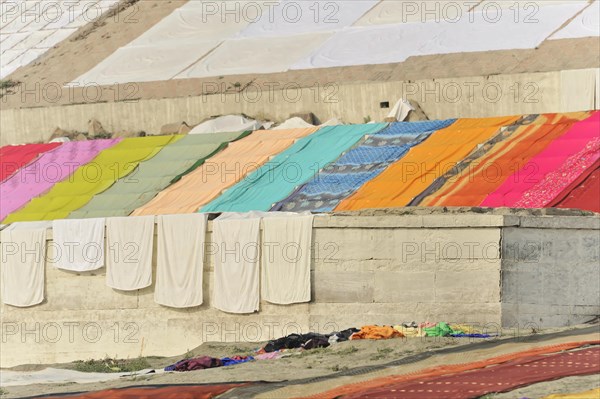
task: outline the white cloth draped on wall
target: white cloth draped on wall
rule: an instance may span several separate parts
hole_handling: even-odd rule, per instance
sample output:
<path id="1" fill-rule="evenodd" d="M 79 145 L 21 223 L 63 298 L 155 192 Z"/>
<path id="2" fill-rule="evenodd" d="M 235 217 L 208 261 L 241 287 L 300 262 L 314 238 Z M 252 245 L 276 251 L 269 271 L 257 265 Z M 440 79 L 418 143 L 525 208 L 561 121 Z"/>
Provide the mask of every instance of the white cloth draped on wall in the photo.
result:
<path id="1" fill-rule="evenodd" d="M 112 288 L 125 291 L 130 291 L 145 288 L 152 284 L 152 264 L 154 229 L 154 216 L 144 216 L 142 217 L 130 217 L 108 218 L 106 222 L 107 249 L 106 262 L 106 285 Z"/>
<path id="2" fill-rule="evenodd" d="M 155 302 L 165 306 L 177 308 L 185 308 L 199 306 L 203 303 L 203 283 L 204 255 L 207 218 L 206 214 L 184 214 L 180 215 L 164 215 L 158 217 L 158 233 L 156 285 L 154 294 Z"/>
<path id="3" fill-rule="evenodd" d="M 95 270 L 104 266 L 104 256 L 105 218 L 98 218 L 96 219 L 66 220 L 55 220 L 52 225 L 53 235 L 53 243 L 59 248 L 58 257 L 55 263 L 58 268 L 78 272 L 85 272 Z"/>

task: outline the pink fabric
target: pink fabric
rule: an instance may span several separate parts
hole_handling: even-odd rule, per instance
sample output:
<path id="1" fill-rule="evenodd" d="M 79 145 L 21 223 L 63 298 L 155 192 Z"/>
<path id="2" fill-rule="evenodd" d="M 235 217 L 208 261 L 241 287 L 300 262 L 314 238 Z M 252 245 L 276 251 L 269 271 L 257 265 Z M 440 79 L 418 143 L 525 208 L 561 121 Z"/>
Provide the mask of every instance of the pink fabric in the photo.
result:
<path id="1" fill-rule="evenodd" d="M 582 170 L 553 176 L 559 180 L 549 181 L 545 178 L 552 172 L 564 169 L 564 165 L 568 162 L 573 163 L 570 159 L 574 154 L 584 153 L 588 154 L 588 159 L 578 166 L 591 165 L 595 161 L 588 147 L 594 139 L 599 136 L 600 126 L 600 112 L 595 112 L 590 118 L 577 123 L 566 133 L 554 141 L 545 149 L 511 176 L 495 191 L 486 197 L 480 206 L 487 207 L 518 207 L 518 203 L 529 205 L 523 207 L 543 207 L 554 198 L 549 198 L 551 192 L 559 193 L 579 175 Z M 542 196 L 541 191 L 548 193 Z"/>
<path id="2" fill-rule="evenodd" d="M 547 206 L 583 173 L 600 159 L 600 137 L 596 137 L 588 143 L 584 149 L 568 158 L 557 170 L 553 171 L 546 175 L 542 181 L 524 193 L 522 197 L 512 206 L 520 208 L 542 208 Z"/>
<path id="3" fill-rule="evenodd" d="M 0 220 L 4 219 L 7 215 L 21 208 L 34 198 L 47 192 L 55 184 L 68 178 L 77 168 L 90 162 L 102 151 L 118 143 L 121 139 L 113 139 L 109 140 L 95 140 L 66 143 L 40 156 L 37 160 L 22 168 L 0 185 Z"/>

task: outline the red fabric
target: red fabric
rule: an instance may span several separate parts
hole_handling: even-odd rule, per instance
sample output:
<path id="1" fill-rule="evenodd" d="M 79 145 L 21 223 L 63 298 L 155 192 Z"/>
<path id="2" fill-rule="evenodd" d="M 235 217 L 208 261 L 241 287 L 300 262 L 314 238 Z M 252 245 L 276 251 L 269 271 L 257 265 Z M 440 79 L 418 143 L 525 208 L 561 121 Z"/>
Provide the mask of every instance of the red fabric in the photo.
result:
<path id="1" fill-rule="evenodd" d="M 575 351 L 550 355 L 541 355 L 513 360 L 504 364 L 478 370 L 402 383 L 393 384 L 345 396 L 344 399 L 374 398 L 387 399 L 396 398 L 409 399 L 413 398 L 418 399 L 424 398 L 433 399 L 464 399 L 477 398 L 490 393 L 508 392 L 523 386 L 570 376 L 589 375 L 600 373 L 600 347 L 596 347 Z"/>
<path id="2" fill-rule="evenodd" d="M 223 384 L 220 385 L 184 386 L 178 385 L 163 387 L 143 387 L 115 389 L 72 395 L 47 397 L 54 399 L 157 399 L 210 399 L 220 395 L 234 388 L 246 385 L 247 384 Z"/>
<path id="3" fill-rule="evenodd" d="M 22 167 L 26 165 L 41 154 L 51 150 L 59 146 L 61 143 L 50 143 L 46 144 L 32 144 L 17 146 L 5 146 L 0 148 L 0 181 L 3 181 L 9 177 Z"/>
<path id="4" fill-rule="evenodd" d="M 491 358 L 468 363 L 438 366 L 428 368 L 406 374 L 394 375 L 383 377 L 357 383 L 345 385 L 304 398 L 302 399 L 332 399 L 365 391 L 366 389 L 373 390 L 394 384 L 407 383 L 421 380 L 427 378 L 431 378 L 473 370 L 484 368 L 494 365 L 502 364 L 513 360 L 526 358 L 538 355 L 553 354 L 561 351 L 565 351 L 583 347 L 587 345 L 600 345 L 600 341 L 596 340 L 587 341 L 571 342 L 540 347 L 518 352 L 505 354 Z"/>
<path id="5" fill-rule="evenodd" d="M 600 166 L 596 165 L 588 175 L 575 187 L 560 197 L 558 202 L 553 206 L 559 208 L 570 208 L 587 210 L 600 213 Z"/>

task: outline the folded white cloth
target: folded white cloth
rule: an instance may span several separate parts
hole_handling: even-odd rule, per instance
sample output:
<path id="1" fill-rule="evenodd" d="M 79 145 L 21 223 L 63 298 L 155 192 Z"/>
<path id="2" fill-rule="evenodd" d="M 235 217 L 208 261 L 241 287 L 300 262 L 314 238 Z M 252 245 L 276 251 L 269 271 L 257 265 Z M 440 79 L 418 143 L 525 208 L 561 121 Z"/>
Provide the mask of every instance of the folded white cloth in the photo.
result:
<path id="1" fill-rule="evenodd" d="M 104 243 L 105 221 L 104 217 L 103 218 L 91 219 L 71 220 L 71 219 L 53 221 L 53 241 L 58 251 L 57 255 L 56 267 L 67 270 L 81 272 L 96 270 L 104 266 Z"/>
<path id="2" fill-rule="evenodd" d="M 309 302 L 311 298 L 311 283 L 310 278 L 312 234 L 312 229 L 314 216 L 310 214 L 302 214 L 292 215 L 283 213 L 280 217 L 263 218 L 263 228 L 261 258 L 262 256 L 262 298 L 269 302 L 277 304 L 287 304 Z"/>
<path id="3" fill-rule="evenodd" d="M 199 306 L 203 303 L 203 284 L 204 252 L 207 220 L 208 214 L 183 214 L 181 215 L 164 215 L 158 217 L 157 276 L 154 297 L 156 303 L 166 306 L 177 308 L 185 308 Z"/>
<path id="4" fill-rule="evenodd" d="M 107 229 L 106 233 L 108 245 L 106 263 L 106 283 L 109 287 L 120 290 L 129 291 L 145 288 L 152 284 L 152 262 L 154 227 L 154 216 L 144 216 L 142 217 L 129 217 L 109 218 L 105 221 Z"/>
<path id="5" fill-rule="evenodd" d="M 213 239 L 214 247 L 213 256 L 215 269 L 213 291 L 213 306 L 220 310 L 231 313 L 251 313 L 258 311 L 260 298 L 259 291 L 259 261 L 260 217 L 238 219 L 229 214 L 222 219 L 218 217 L 213 224 Z"/>
<path id="6" fill-rule="evenodd" d="M 45 266 L 46 250 L 46 240 L 47 228 L 34 228 L 30 229 L 18 228 L 20 229 L 4 230 L 1 234 L 1 283 L 2 300 L 4 304 L 19 307 L 27 307 L 39 304 L 44 300 Z"/>

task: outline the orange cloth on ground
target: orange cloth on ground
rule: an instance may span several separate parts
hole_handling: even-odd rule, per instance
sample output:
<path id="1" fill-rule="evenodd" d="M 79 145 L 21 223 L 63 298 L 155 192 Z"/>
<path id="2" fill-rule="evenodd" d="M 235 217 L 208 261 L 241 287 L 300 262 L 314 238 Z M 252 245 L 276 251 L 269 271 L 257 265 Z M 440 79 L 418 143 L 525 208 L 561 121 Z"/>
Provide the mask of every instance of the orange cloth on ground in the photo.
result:
<path id="1" fill-rule="evenodd" d="M 368 339 L 378 340 L 383 339 L 388 339 L 393 338 L 404 337 L 404 335 L 395 329 L 391 327 L 387 326 L 365 326 L 361 328 L 360 332 L 355 333 L 351 336 L 351 340 Z"/>
<path id="2" fill-rule="evenodd" d="M 450 126 L 433 133 L 427 140 L 411 149 L 406 156 L 388 167 L 384 172 L 374 179 L 367 183 L 355 193 L 341 202 L 335 210 L 356 210 L 370 208 L 385 208 L 406 206 L 412 199 L 430 186 L 438 177 L 442 176 L 458 162 L 462 160 L 480 144 L 485 142 L 497 134 L 501 126 L 511 125 L 520 119 L 519 115 L 511 117 L 472 119 L 460 119 Z"/>
<path id="3" fill-rule="evenodd" d="M 238 141 L 230 143 L 228 147 L 208 160 L 194 171 L 184 177 L 179 181 L 161 192 L 151 201 L 133 212 L 132 216 L 192 213 L 218 196 L 225 190 L 241 180 L 247 175 L 265 163 L 273 156 L 283 151 L 292 145 L 296 140 L 316 132 L 319 128 L 306 128 L 302 129 L 276 130 L 270 131 L 257 131 Z"/>
<path id="4" fill-rule="evenodd" d="M 554 114 L 540 115 L 534 123 L 520 127 L 507 139 L 498 143 L 481 158 L 447 181 L 442 188 L 424 199 L 419 205 L 423 206 L 479 206 L 485 198 L 503 184 L 505 180 L 519 170 L 533 157 L 542 151 L 553 141 L 567 132 L 575 122 L 585 117 L 586 113 L 578 113 L 576 114 Z M 522 178 L 528 178 L 525 174 Z"/>

